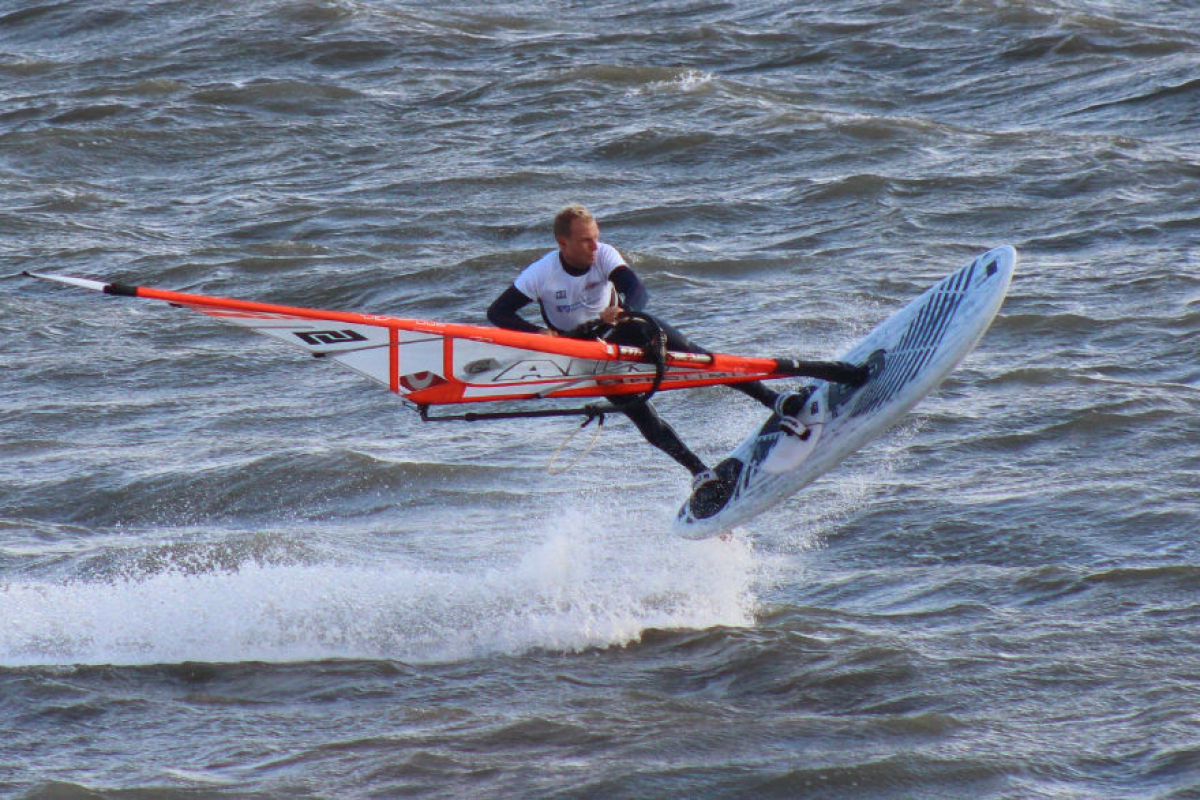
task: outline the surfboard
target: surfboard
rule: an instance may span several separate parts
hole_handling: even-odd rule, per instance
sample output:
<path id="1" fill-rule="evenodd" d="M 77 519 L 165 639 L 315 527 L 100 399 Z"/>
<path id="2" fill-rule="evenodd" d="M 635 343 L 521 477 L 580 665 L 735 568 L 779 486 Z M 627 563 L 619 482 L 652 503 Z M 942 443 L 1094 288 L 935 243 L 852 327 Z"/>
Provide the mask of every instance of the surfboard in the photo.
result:
<path id="1" fill-rule="evenodd" d="M 715 469 L 722 482 L 690 496 L 677 513 L 674 528 L 681 537 L 699 539 L 732 530 L 799 491 L 894 425 L 948 376 L 983 336 L 1002 305 L 1019 258 L 1013 246 L 1003 246 L 986 252 L 934 285 L 890 317 L 842 356 L 842 361 L 869 366 L 869 378 L 857 388 L 815 380 L 801 389 L 806 396 L 800 418 L 808 432 L 803 437 L 781 431 L 779 415 L 775 414 L 743 440 Z"/>

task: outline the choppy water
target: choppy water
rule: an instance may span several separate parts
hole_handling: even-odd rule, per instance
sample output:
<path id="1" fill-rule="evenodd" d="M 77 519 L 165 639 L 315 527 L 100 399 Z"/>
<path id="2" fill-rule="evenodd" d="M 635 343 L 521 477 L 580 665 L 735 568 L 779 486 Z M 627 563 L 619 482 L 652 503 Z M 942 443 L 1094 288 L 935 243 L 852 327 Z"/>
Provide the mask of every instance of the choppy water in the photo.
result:
<path id="1" fill-rule="evenodd" d="M 161 1 L 6 0 L 0 3 L 0 699 L 0 791 L 18 796 L 813 796 L 1173 797 L 1200 794 L 1200 422 L 1200 14 L 1190 2 L 963 0 L 959 2 L 745 2 L 425 4 L 361 0 Z M 612 424 L 580 468 L 550 477 L 544 467 L 574 422 L 425 425 L 377 387 L 296 352 L 176 309 L 43 285 L 18 276 L 29 268 L 279 302 L 473 322 L 523 265 L 552 245 L 548 218 L 565 202 L 586 201 L 650 287 L 653 309 L 711 348 L 832 357 L 931 282 L 988 247 L 1012 242 L 1024 259 L 1002 316 L 967 363 L 899 429 L 729 541 L 684 542 L 666 530 L 686 477 L 623 422 Z M 707 459 L 720 457 L 760 415 L 741 395 L 714 390 L 660 398 L 659 407 Z"/>

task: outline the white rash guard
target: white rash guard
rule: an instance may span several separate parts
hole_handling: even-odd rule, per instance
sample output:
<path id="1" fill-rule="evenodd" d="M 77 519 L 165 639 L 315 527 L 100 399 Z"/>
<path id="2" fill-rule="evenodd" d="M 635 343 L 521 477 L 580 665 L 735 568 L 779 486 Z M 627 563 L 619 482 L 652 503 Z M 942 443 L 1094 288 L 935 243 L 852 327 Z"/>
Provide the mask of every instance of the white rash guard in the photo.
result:
<path id="1" fill-rule="evenodd" d="M 616 248 L 601 242 L 596 252 L 596 257 L 588 272 L 580 276 L 571 275 L 563 267 L 558 249 L 551 251 L 523 270 L 514 282 L 514 286 L 527 297 L 540 301 L 545 317 L 552 326 L 560 331 L 569 331 L 584 323 L 596 319 L 604 309 L 617 303 L 617 291 L 608 278 L 613 270 L 626 264 Z"/>

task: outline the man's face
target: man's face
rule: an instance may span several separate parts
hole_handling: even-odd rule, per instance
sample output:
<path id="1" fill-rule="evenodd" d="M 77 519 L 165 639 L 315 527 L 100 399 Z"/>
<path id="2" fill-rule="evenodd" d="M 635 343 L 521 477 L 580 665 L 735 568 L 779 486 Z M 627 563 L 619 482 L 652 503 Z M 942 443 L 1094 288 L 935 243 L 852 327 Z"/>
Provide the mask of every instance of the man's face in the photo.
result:
<path id="1" fill-rule="evenodd" d="M 580 267 L 591 266 L 594 262 L 599 242 L 599 227 L 595 221 L 586 221 L 578 218 L 573 220 L 569 236 L 558 240 L 562 256 L 570 265 Z"/>

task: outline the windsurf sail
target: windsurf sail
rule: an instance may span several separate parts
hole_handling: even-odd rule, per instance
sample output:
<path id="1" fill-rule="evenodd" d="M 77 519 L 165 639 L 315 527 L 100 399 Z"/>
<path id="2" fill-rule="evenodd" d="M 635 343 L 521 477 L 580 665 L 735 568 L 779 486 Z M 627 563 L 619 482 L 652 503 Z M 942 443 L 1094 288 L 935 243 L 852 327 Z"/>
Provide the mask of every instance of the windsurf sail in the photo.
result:
<path id="1" fill-rule="evenodd" d="M 627 395 L 804 375 L 819 377 L 825 363 L 783 358 L 746 357 L 714 353 L 667 352 L 661 361 L 642 348 L 495 328 L 350 312 L 320 310 L 196 294 L 51 274 L 25 272 L 28 276 L 116 296 L 150 299 L 189 309 L 296 346 L 318 357 L 330 359 L 378 383 L 424 411 L 430 406 L 550 398 L 579 398 Z"/>

